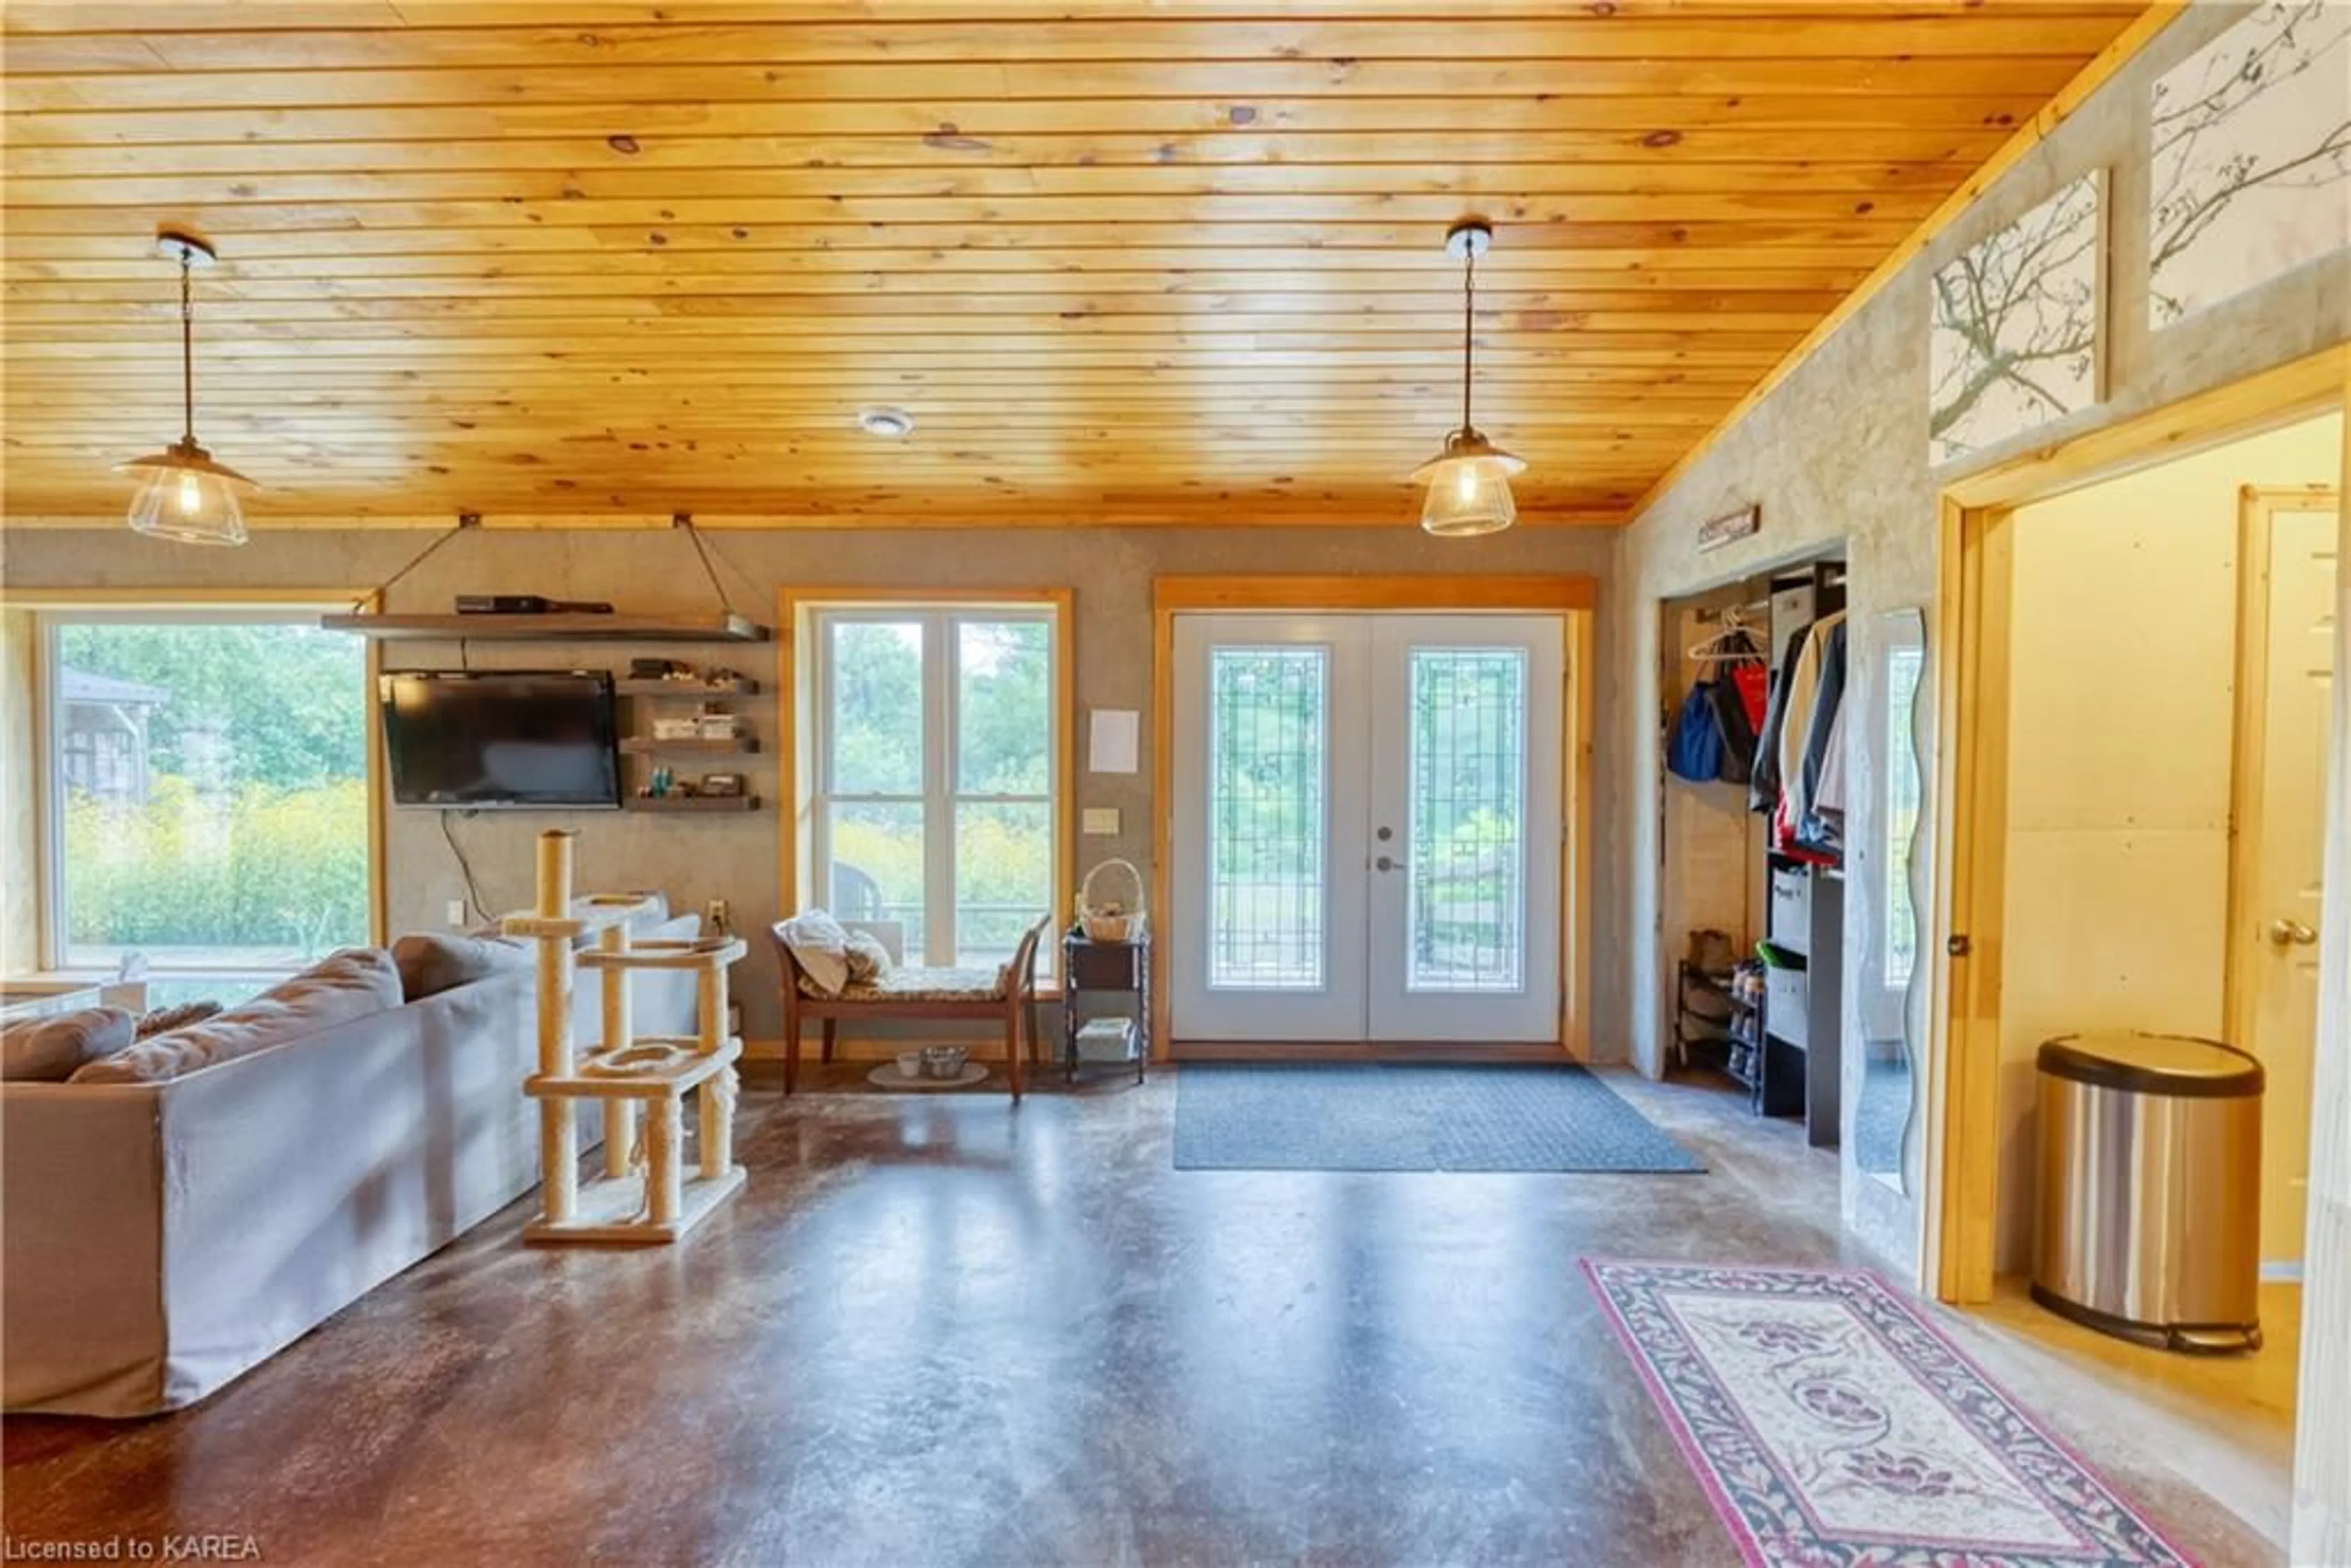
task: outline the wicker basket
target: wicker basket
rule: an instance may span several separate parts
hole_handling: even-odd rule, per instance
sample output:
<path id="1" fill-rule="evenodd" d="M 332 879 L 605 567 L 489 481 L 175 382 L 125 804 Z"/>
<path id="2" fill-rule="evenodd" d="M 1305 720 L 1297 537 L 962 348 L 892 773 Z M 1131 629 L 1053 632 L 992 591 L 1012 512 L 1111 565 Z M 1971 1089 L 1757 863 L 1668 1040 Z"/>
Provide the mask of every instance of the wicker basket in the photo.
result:
<path id="1" fill-rule="evenodd" d="M 1089 940 L 1106 943 L 1125 943 L 1141 941 L 1144 929 L 1144 888 L 1140 873 L 1129 861 L 1113 858 L 1097 864 L 1086 873 L 1079 892 L 1076 913 L 1079 925 Z M 1097 881 L 1111 871 L 1122 872 L 1132 890 L 1130 895 L 1123 898 L 1106 896 L 1097 892 Z"/>

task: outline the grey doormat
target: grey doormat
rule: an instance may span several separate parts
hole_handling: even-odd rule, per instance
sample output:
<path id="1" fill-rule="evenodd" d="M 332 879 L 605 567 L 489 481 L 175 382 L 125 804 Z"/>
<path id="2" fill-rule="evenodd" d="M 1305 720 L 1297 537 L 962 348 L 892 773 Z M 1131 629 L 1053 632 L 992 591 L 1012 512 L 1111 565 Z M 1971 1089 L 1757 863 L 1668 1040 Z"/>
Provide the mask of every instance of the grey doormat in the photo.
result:
<path id="1" fill-rule="evenodd" d="M 1201 1063 L 1178 1067 L 1174 1166 L 1184 1170 L 1249 1169 L 1361 1171 L 1696 1173 L 1705 1167 L 1592 1073 L 1573 1065 L 1234 1065 Z"/>

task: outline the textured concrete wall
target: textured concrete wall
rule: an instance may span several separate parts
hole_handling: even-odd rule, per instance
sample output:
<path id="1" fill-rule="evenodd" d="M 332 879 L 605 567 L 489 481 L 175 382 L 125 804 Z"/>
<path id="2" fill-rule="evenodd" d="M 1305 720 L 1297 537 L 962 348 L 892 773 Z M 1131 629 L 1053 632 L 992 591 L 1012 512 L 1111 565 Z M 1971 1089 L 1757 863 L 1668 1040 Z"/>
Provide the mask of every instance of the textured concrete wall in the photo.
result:
<path id="1" fill-rule="evenodd" d="M 1616 747 L 1629 766 L 1617 795 L 1629 811 L 1612 835 L 1625 842 L 1625 930 L 1652 933 L 1657 915 L 1657 602 L 1809 554 L 1841 549 L 1850 561 L 1855 700 L 1874 704 L 1880 613 L 1907 605 L 1924 608 L 1931 637 L 1936 620 L 1939 487 L 1966 469 L 2098 427 L 2305 355 L 2351 337 L 2351 257 L 2321 262 L 2158 334 L 2147 328 L 2147 95 L 2154 78 L 2227 28 L 2243 8 L 2199 5 L 2177 20 L 1934 243 L 1622 535 L 1604 635 L 1613 640 L 1607 664 L 1625 681 Z M 2106 335 L 2110 393 L 2104 404 L 1942 472 L 1928 467 L 1928 281 L 1934 269 L 2090 170 L 2109 167 L 2112 254 Z M 1917 1203 L 1858 1171 L 1847 1158 L 1844 1184 L 1846 1220 L 1866 1243 L 1902 1269 L 1916 1264 L 1918 1220 Z M 1659 942 L 1644 935 L 1625 946 L 1631 966 L 1622 981 L 1635 1061 L 1653 1071 L 1660 1059 L 1655 999 L 1672 971 Z M 1753 502 L 1764 509 L 1761 536 L 1701 558 L 1693 545 L 1701 520 Z M 1855 813 L 1847 838 L 1865 852 L 1876 842 L 1877 758 L 1851 758 Z M 1857 936 L 1876 918 L 1865 864 L 1849 884 L 1848 931 Z M 1848 956 L 1845 1015 L 1854 1039 L 1862 964 Z M 1859 1103 L 1860 1052 L 1846 1056 L 1845 1105 Z M 1912 1139 L 1907 1191 L 1917 1192 L 1918 1140 Z M 1943 650 L 1929 647 L 1928 693 Z"/>
<path id="2" fill-rule="evenodd" d="M 781 585 L 1073 590 L 1075 697 L 1080 707 L 1151 708 L 1153 581 L 1160 574 L 1605 573 L 1614 537 L 1599 531 L 1523 529 L 1472 542 L 1431 540 L 1406 518 L 1379 528 L 1039 529 L 1014 531 L 714 530 L 706 535 L 739 611 L 772 622 Z M 493 907 L 528 903 L 531 835 L 548 821 L 580 827 L 583 887 L 659 886 L 684 908 L 724 896 L 744 929 L 757 931 L 778 915 L 778 816 L 768 810 L 742 816 L 684 817 L 613 813 L 493 813 L 450 823 Z M 112 527 L 103 530 L 14 529 L 0 534 L 0 580 L 14 588 L 367 587 L 385 581 L 434 537 L 420 531 L 266 530 L 236 552 L 157 544 Z M 457 591 L 535 592 L 565 599 L 608 600 L 633 612 L 709 612 L 716 601 L 686 537 L 664 531 L 487 531 L 450 540 L 392 591 L 390 611 L 445 612 Z M 464 885 L 434 810 L 391 810 L 386 871 L 392 929 L 437 928 Z M 728 663 L 774 690 L 775 647 L 474 643 L 472 666 L 622 668 L 632 652 Z M 1080 805 L 1119 809 L 1122 835 L 1079 840 L 1078 869 L 1113 854 L 1147 867 L 1153 841 L 1148 720 L 1142 771 L 1133 776 L 1079 775 Z M 1595 872 L 1594 1055 L 1623 1060 L 1622 927 L 1607 915 L 1623 904 L 1604 840 Z M 1597 823 L 1621 819 L 1611 689 L 1603 673 L 1593 777 Z M 771 963 L 762 943 L 739 977 L 755 1038 L 779 1034 Z M 747 761 L 751 789 L 774 801 L 778 734 L 771 697 L 740 707 L 755 716 L 768 748 Z M 388 665 L 455 668 L 455 643 L 387 643 Z"/>

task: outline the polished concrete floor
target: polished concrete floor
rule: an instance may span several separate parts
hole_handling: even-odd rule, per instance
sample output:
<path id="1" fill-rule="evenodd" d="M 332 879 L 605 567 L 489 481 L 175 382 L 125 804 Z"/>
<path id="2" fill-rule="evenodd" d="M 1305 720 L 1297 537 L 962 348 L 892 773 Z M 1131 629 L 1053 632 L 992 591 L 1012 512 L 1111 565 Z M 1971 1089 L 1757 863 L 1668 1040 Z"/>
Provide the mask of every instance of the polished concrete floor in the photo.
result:
<path id="1" fill-rule="evenodd" d="M 742 1149 L 752 1180 L 743 1197 L 678 1249 L 635 1252 L 526 1249 L 519 1207 L 384 1287 L 198 1408 L 126 1427 L 41 1417 L 6 1421 L 0 1520 L 13 1542 L 209 1531 L 251 1536 L 271 1563 L 1015 1564 L 1218 1563 L 1678 1565 L 1736 1563 L 1733 1549 L 1575 1270 L 1579 1256 L 1801 1262 L 1868 1261 L 1839 1251 L 1835 1160 L 1706 1090 L 1611 1081 L 1710 1166 L 1707 1176 L 1178 1173 L 1171 1168 L 1172 1072 L 1142 1086 L 1033 1095 L 1015 1113 L 999 1096 L 745 1095 Z M 1991 1369 L 2209 1564 L 2272 1563 L 2274 1549 L 2183 1479 L 2136 1432 L 2126 1405 L 2037 1383 L 2032 1356 L 1980 1346 Z"/>
<path id="2" fill-rule="evenodd" d="M 1973 1348 L 1991 1347 L 2036 1368 L 2025 1375 L 2056 1399 L 2081 1398 L 2127 1409 L 2143 1442 L 2169 1457 L 2172 1469 L 2193 1477 L 2203 1490 L 2250 1523 L 2283 1550 L 2290 1536 L 2301 1286 L 2272 1282 L 2262 1286 L 2260 1312 L 2265 1343 L 2250 1354 L 2191 1355 L 2170 1353 L 2102 1333 L 2043 1310 L 2030 1300 L 2028 1280 L 2001 1279 L 1995 1301 L 1961 1315 L 1957 1334 Z"/>

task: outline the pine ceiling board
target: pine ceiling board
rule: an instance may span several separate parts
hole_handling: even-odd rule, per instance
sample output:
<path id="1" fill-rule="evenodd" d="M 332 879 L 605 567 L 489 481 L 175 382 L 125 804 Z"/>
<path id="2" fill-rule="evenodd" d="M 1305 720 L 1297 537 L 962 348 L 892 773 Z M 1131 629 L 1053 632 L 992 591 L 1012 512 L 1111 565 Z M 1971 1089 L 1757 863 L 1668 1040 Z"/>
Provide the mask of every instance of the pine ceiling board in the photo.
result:
<path id="1" fill-rule="evenodd" d="M 1403 347 L 1169 347 L 1057 349 L 956 348 L 943 350 L 863 348 L 849 356 L 863 370 L 902 369 L 919 377 L 946 368 L 1048 376 L 1087 368 L 1150 374 L 1170 369 L 1349 373 L 1374 369 L 1437 374 L 1459 354 Z M 634 364 L 624 350 L 590 353 L 486 342 L 338 340 L 311 350 L 266 343 L 222 356 L 215 362 L 274 368 L 295 362 L 360 374 L 410 371 L 424 377 L 451 365 L 480 365 L 528 357 L 583 373 Z M 1678 346 L 1521 348 L 1498 346 L 1479 355 L 1498 374 L 1513 370 L 1538 371 L 1562 365 L 1649 369 L 1685 367 L 1768 369 L 1788 344 L 1741 349 Z M 29 382 L 40 365 L 86 365 L 104 361 L 155 365 L 159 358 L 150 344 L 125 342 L 26 342 L 14 346 L 13 360 Z M 819 357 L 812 351 L 771 356 L 806 361 Z M 643 372 L 653 375 L 661 367 L 646 363 Z"/>
<path id="2" fill-rule="evenodd" d="M 916 291 L 1113 286 L 1097 280 L 1159 277 L 1171 293 L 1196 287 L 1353 287 L 1378 289 L 1402 283 L 1455 288 L 1459 281 L 1426 245 L 1392 250 L 1311 248 L 1259 255 L 1200 246 L 1061 250 L 1043 262 L 1032 254 L 928 247 L 852 252 L 810 247 L 780 249 L 744 243 L 701 252 L 597 249 L 566 235 L 544 249 L 483 254 L 454 249 L 398 254 L 382 248 L 383 236 L 355 233 L 336 236 L 350 255 L 253 256 L 242 236 L 234 242 L 236 259 L 208 276 L 207 287 L 231 298 L 241 279 L 295 280 L 476 278 L 501 283 L 540 277 L 604 277 L 685 286 L 696 278 L 724 274 L 794 289 Z M 1708 287 L 1735 287 L 1738 277 L 1773 279 L 1761 287 L 1783 287 L 1867 271 L 1862 247 L 1779 246 L 1759 259 L 1744 244 L 1734 250 L 1690 245 L 1687 238 L 1676 246 L 1639 251 L 1574 248 L 1489 257 L 1481 273 L 1484 287 L 1510 287 L 1514 279 L 1583 281 L 1604 287 L 1682 287 L 1698 277 Z M 152 256 L 124 257 L 113 240 L 95 238 L 50 241 L 37 256 L 12 244 L 0 266 L 11 278 L 156 278 Z M 166 275 L 161 287 L 175 294 L 176 280 Z"/>
<path id="3" fill-rule="evenodd" d="M 10 104 L 21 111 L 523 103 L 610 104 L 652 99 L 688 102 L 876 100 L 925 103 L 946 98 L 986 100 L 1315 96 L 1469 99 L 1541 94 L 1562 97 L 1756 95 L 1825 96 L 2051 95 L 2079 68 L 2079 60 L 2064 56 L 1726 59 L 1698 56 L 1694 49 L 1676 57 L 1575 61 L 1432 59 L 1009 62 L 740 66 L 580 66 L 553 70 L 470 68 L 398 70 L 271 70 L 11 76 Z"/>
<path id="4" fill-rule="evenodd" d="M 950 23 L 992 20 L 1045 23 L 1068 19 L 1154 17 L 1179 20 L 1259 18 L 1275 7 L 1266 0 L 566 0 L 559 11 L 566 25 L 582 26 L 930 21 Z M 1632 21 L 1650 18 L 2039 16 L 2053 14 L 2127 18 L 2141 8 L 2136 0 L 1584 0 L 1567 7 L 1514 0 L 1280 0 L 1285 16 L 1410 22 L 1443 17 L 1555 19 L 1566 11 Z M 548 22 L 551 0 L 170 0 L 174 30 L 231 30 L 253 27 L 257 5 L 265 5 L 270 31 L 395 27 L 531 26 Z M 154 30 L 157 0 L 14 0 L 1 18 L 8 34 Z"/>
<path id="5" fill-rule="evenodd" d="M 2011 131 L 2037 107 L 2037 96 L 2006 87 L 1968 95 L 1950 90 L 1869 96 L 1675 94 L 1599 97 L 1538 92 L 1479 98 L 1474 117 L 1451 97 L 1362 98 L 1211 95 L 1188 99 L 1150 97 L 891 101 L 671 101 L 647 97 L 591 104 L 475 103 L 304 107 L 26 112 L 12 86 L 5 131 L 10 146 L 202 143 L 482 141 L 510 136 L 590 135 L 640 143 L 664 135 L 877 138 L 941 152 L 967 153 L 997 136 L 1351 134 L 1453 134 L 1470 118 L 1476 135 L 1499 136 L 1567 131 L 1624 131 L 1648 136 L 1707 128 Z"/>
<path id="6" fill-rule="evenodd" d="M 1693 53 L 1687 23 L 1562 12 L 1542 19 L 1454 17 L 1436 40 L 1422 29 L 1351 19 L 1058 19 L 1049 27 L 1024 21 L 631 25 L 341 30 L 295 35 L 244 31 L 152 33 L 143 37 L 24 38 L 12 68 L 31 72 L 430 70 L 482 68 L 536 70 L 689 65 L 959 65 L 968 62 L 1192 62 L 1418 60 L 1436 51 L 1452 59 L 1573 62 L 1666 57 Z M 1698 52 L 1715 59 L 1994 56 L 2077 57 L 2101 48 L 2113 30 L 2107 18 L 2031 11 L 2002 16 L 1724 18 L 1710 20 Z"/>
<path id="7" fill-rule="evenodd" d="M 420 339 L 476 336 L 486 325 L 552 329 L 590 341 L 620 337 L 665 342 L 706 334 L 775 336 L 778 348 L 804 351 L 826 340 L 920 339 L 946 345 L 966 340 L 1010 341 L 1049 337 L 1095 346 L 1107 340 L 1134 342 L 1221 340 L 1242 335 L 1259 340 L 1385 341 L 1395 336 L 1443 337 L 1461 320 L 1461 311 L 1438 302 L 1387 310 L 1305 298 L 1289 307 L 1245 301 L 1145 299 L 1144 308 L 1117 308 L 1115 301 L 1076 301 L 1059 310 L 868 310 L 841 301 L 811 309 L 712 297 L 650 301 L 626 297 L 546 301 L 473 300 L 266 303 L 220 301 L 205 316 L 215 335 L 249 340 L 339 336 Z M 1662 332 L 1679 341 L 1702 333 L 1711 340 L 1739 341 L 1750 332 L 1797 337 L 1819 318 L 1816 311 L 1664 305 L 1638 298 L 1627 308 L 1571 307 L 1562 303 L 1479 309 L 1475 329 L 1481 341 L 1570 330 L 1605 341 L 1616 334 Z M 33 303 L 10 310 L 13 341 L 129 340 L 149 344 L 178 320 L 177 306 Z"/>
<path id="8" fill-rule="evenodd" d="M 1615 519 L 2133 16 L 2129 5 L 1959 0 L 1608 0 L 1563 7 L 1480 0 L 1125 0 L 401 1 L 141 7 L 19 2 L 9 9 L 1 146 L 6 480 L 17 514 L 118 513 L 122 485 L 106 466 L 173 429 L 173 277 L 151 255 L 158 224 L 193 225 L 225 253 L 202 283 L 198 423 L 224 456 L 264 480 L 256 517 L 433 522 L 464 508 L 635 528 L 682 507 L 722 518 L 917 527 L 1409 519 L 1417 499 L 1405 476 L 1457 417 L 1459 273 L 1437 246 L 1446 224 L 1474 211 L 1503 227 L 1476 316 L 1480 422 L 1531 459 L 1520 502 L 1531 521 Z M 912 441 L 877 444 L 852 428 L 858 406 L 904 402 L 920 422 Z"/>
<path id="9" fill-rule="evenodd" d="M 1021 214 L 1050 198 L 1125 203 L 1299 197 L 1341 204 L 1345 198 L 1478 200 L 1497 207 L 1524 206 L 1530 218 L 1541 214 L 1534 204 L 1560 198 L 1724 194 L 1768 184 L 1773 196 L 1831 194 L 1864 199 L 1904 192 L 1926 200 L 1943 194 L 1968 169 L 1946 163 L 1631 163 L 1591 162 L 1531 165 L 1432 163 L 1411 164 L 1317 163 L 1228 167 L 1146 164 L 1083 167 L 674 169 L 388 171 L 332 173 L 9 178 L 5 195 L 11 209 L 193 204 L 227 209 L 312 204 L 404 204 L 428 202 L 521 204 L 526 214 L 557 201 L 601 214 L 615 203 L 726 215 L 714 203 L 748 204 L 754 213 L 778 198 L 821 201 L 853 218 L 866 203 L 914 202 L 951 214 L 953 200 L 1004 201 L 1005 221 L 1029 221 Z M 1579 215 L 1604 217 L 1613 210 L 1602 201 Z M 1104 222 L 1118 222 L 1121 209 L 1107 208 Z M 1692 204 L 1691 216 L 1705 216 L 1704 204 Z"/>
<path id="10" fill-rule="evenodd" d="M 1460 318 L 1460 297 L 1452 291 L 1266 288 L 1266 292 L 1101 288 L 1083 282 L 1042 274 L 1034 280 L 1056 287 L 958 293 L 813 291 L 777 288 L 744 292 L 744 279 L 725 277 L 694 288 L 619 293 L 608 277 L 507 280 L 370 279 L 327 285 L 264 281 L 220 290 L 204 312 L 208 324 L 221 321 L 651 317 L 714 315 L 788 320 L 1021 319 L 1022 324 L 1050 329 L 1114 319 L 1322 317 L 1400 322 L 1419 329 Z M 1839 298 L 1834 290 L 1561 287 L 1480 291 L 1475 319 L 1489 327 L 1593 325 L 1586 318 L 1524 319 L 1531 312 L 1635 312 L 1701 317 L 1719 325 L 1812 323 Z M 177 298 L 161 298 L 152 279 L 87 282 L 47 278 L 0 284 L 18 322 L 177 320 Z"/>
<path id="11" fill-rule="evenodd" d="M 266 139 L 197 142 L 9 143 L 0 150 L 0 164 L 13 180 L 360 175 L 416 171 L 692 171 L 747 169 L 814 176 L 831 170 L 1086 170 L 1103 180 L 1121 168 L 1327 171 L 1384 166 L 1420 167 L 1432 151 L 1427 132 L 1394 131 L 1314 132 L 1228 131 L 1164 134 L 1108 132 L 967 135 L 606 135 L 345 141 Z M 1646 167 L 1766 163 L 1780 169 L 1854 165 L 1865 170 L 1924 170 L 1959 162 L 1972 169 L 2006 136 L 2003 131 L 1970 124 L 1918 128 L 1801 126 L 1684 131 L 1655 127 L 1510 132 L 1458 129 L 1445 132 L 1442 153 L 1450 166 L 1521 165 L 1556 172 L 1571 162 L 1632 162 Z M 8 127 L 39 123 L 30 116 Z"/>
<path id="12" fill-rule="evenodd" d="M 938 364 L 914 370 L 796 362 L 664 363 L 659 369 L 580 367 L 559 360 L 534 360 L 486 368 L 452 361 L 420 370 L 388 364 L 235 362 L 205 366 L 203 385 L 233 405 L 241 398 L 267 399 L 275 390 L 337 390 L 358 406 L 422 392 L 489 391 L 499 395 L 585 398 L 601 409 L 620 391 L 710 395 L 738 389 L 756 396 L 770 389 L 831 389 L 841 414 L 852 415 L 861 402 L 903 402 L 919 411 L 927 393 L 989 392 L 1002 399 L 1037 388 L 1056 392 L 1110 392 L 1146 383 L 1156 390 L 1186 392 L 1205 408 L 1220 408 L 1236 383 L 1221 368 L 1169 363 L 1139 377 L 1120 367 L 1056 366 L 1050 381 L 1010 383 L 994 368 Z M 1719 394 L 1726 404 L 1753 381 L 1740 366 L 1551 364 L 1530 371 L 1506 365 L 1479 381 L 1499 404 L 1551 391 L 1604 389 L 1628 396 L 1696 389 Z M 1343 377 L 1276 377 L 1249 385 L 1313 386 L 1374 400 L 1386 392 L 1443 389 L 1458 399 L 1458 371 L 1353 366 Z M 111 360 L 80 365 L 54 378 L 49 405 L 82 392 L 109 401 L 124 385 L 154 385 L 159 378 L 153 364 Z M 12 392 L 28 385 L 30 378 L 8 378 Z"/>
<path id="13" fill-rule="evenodd" d="M 503 228 L 366 227 L 348 209 L 267 209 L 282 222 L 308 221 L 314 228 L 210 230 L 235 252 L 300 256 L 336 253 L 428 254 L 551 250 L 686 253 L 797 242 L 807 250 L 856 258 L 859 252 L 919 247 L 961 261 L 985 251 L 1021 253 L 1019 269 L 1063 268 L 1088 251 L 1102 261 L 1126 266 L 1136 249 L 1188 249 L 1210 266 L 1249 249 L 1333 256 L 1356 252 L 1419 253 L 1421 267 L 1431 251 L 1427 225 L 1399 222 L 1314 223 L 1302 221 L 1232 222 L 1215 227 L 1173 222 L 1132 222 L 1110 228 L 1074 223 L 710 225 L 611 225 L 523 224 Z M 1512 225 L 1510 242 L 1516 251 L 1634 252 L 1646 255 L 1680 249 L 1716 251 L 1709 266 L 1774 246 L 1886 248 L 1910 231 L 1907 221 L 1875 215 L 1810 221 L 1562 221 Z M 18 212 L 6 219 L 10 254 L 36 258 L 134 252 L 150 245 L 155 225 L 127 211 L 67 209 Z M 206 226 L 184 208 L 170 220 Z"/>

